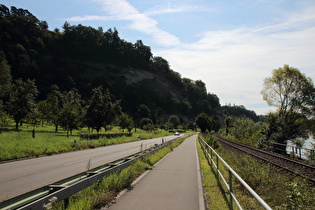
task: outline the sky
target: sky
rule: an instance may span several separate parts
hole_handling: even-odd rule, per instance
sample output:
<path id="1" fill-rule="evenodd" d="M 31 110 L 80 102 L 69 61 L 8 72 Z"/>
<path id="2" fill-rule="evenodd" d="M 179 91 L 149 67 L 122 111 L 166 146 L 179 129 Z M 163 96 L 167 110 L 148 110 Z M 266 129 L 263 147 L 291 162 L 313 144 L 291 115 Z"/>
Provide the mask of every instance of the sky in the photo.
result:
<path id="1" fill-rule="evenodd" d="M 138 40 L 142 40 L 144 44 L 150 46 L 153 56 L 161 56 L 169 62 L 171 68 L 182 76 L 194 80 L 202 80 L 206 85 L 208 93 L 215 93 L 219 97 L 221 105 L 244 105 L 248 110 L 253 110 L 258 114 L 265 114 L 273 110 L 262 98 L 261 91 L 263 87 L 263 80 L 272 75 L 272 71 L 287 64 L 298 69 L 308 77 L 315 81 L 315 0 L 148 0 L 26 0 L 1 0 L 1 4 L 27 9 L 40 20 L 47 20 L 50 30 L 57 28 L 61 29 L 66 20 L 72 25 L 80 24 L 96 28 L 101 27 L 105 30 L 116 27 L 122 39 L 134 43 Z"/>

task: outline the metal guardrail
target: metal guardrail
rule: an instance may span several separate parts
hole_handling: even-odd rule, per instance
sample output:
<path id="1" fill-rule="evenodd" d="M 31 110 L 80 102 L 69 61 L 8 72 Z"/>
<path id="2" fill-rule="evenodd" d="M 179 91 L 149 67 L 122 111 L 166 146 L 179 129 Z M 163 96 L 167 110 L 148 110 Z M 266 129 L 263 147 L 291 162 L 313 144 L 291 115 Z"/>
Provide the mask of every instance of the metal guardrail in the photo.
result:
<path id="1" fill-rule="evenodd" d="M 69 200 L 68 199 L 70 196 L 88 187 L 95 183 L 99 182 L 108 176 L 112 173 L 123 169 L 129 166 L 134 162 L 147 156 L 169 145 L 175 141 L 183 137 L 178 137 L 174 139 L 166 142 L 162 139 L 162 144 L 157 144 L 152 148 L 147 149 L 143 151 L 142 144 L 140 148 L 140 152 L 134 154 L 117 160 L 79 174 L 65 179 L 41 188 L 0 203 L 0 210 L 15 209 L 24 210 L 39 209 L 43 209 L 44 205 L 48 204 L 53 197 L 56 197 L 58 202 L 64 200 L 65 200 L 65 205 L 68 205 Z"/>
<path id="2" fill-rule="evenodd" d="M 203 151 L 207 158 L 210 165 L 211 165 L 212 163 L 216 170 L 217 175 L 216 173 L 217 178 L 221 178 L 225 185 L 230 195 L 229 203 L 230 209 L 233 209 L 233 201 L 234 201 L 239 209 L 243 209 L 240 204 L 235 195 L 233 192 L 233 184 L 232 180 L 233 176 L 237 179 L 258 202 L 266 209 L 271 210 L 271 207 L 253 190 L 236 172 L 218 155 L 216 151 L 203 140 L 199 134 L 198 139 L 202 147 Z M 223 164 L 228 171 L 228 181 L 226 180 L 220 170 L 219 165 L 219 161 Z M 212 157 L 215 156 L 215 158 Z"/>

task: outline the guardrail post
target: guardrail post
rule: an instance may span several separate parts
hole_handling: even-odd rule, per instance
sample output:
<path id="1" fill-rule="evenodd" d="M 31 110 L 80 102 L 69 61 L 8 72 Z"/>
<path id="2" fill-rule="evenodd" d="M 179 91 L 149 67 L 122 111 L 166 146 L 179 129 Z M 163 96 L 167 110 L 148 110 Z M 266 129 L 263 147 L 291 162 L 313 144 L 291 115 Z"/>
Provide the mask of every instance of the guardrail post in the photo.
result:
<path id="1" fill-rule="evenodd" d="M 68 196 L 65 200 L 64 198 L 64 207 L 66 210 L 69 206 L 69 198 Z"/>
<path id="2" fill-rule="evenodd" d="M 229 177 L 229 189 L 230 197 L 230 201 L 229 206 L 230 204 L 230 209 L 233 209 L 233 199 L 232 192 L 233 194 L 232 183 L 232 173 L 230 169 L 228 169 Z"/>

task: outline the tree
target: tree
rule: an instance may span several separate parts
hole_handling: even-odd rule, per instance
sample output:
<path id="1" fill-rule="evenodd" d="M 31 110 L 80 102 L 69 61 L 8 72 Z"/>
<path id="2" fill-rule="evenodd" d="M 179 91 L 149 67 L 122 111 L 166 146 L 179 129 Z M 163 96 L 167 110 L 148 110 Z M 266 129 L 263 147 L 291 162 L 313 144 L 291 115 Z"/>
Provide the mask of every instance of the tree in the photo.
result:
<path id="1" fill-rule="evenodd" d="M 152 130 L 153 126 L 153 121 L 149 118 L 142 118 L 140 121 L 140 127 L 144 130 Z"/>
<path id="2" fill-rule="evenodd" d="M 40 106 L 41 111 L 42 111 L 45 116 L 47 120 L 51 121 L 55 126 L 55 131 L 57 134 L 58 130 L 58 126 L 60 122 L 60 121 L 63 117 L 61 114 L 62 108 L 64 103 L 64 99 L 61 92 L 60 91 L 58 86 L 57 85 L 53 85 L 51 88 L 51 92 L 47 95 L 47 98 L 44 105 L 43 103 L 43 106 Z"/>
<path id="3" fill-rule="evenodd" d="M 9 91 L 12 80 L 11 72 L 10 67 L 8 64 L 4 54 L 1 50 L 0 53 L 0 91 L 0 100 L 3 96 L 3 94 L 8 92 Z"/>
<path id="4" fill-rule="evenodd" d="M 110 94 L 108 90 L 103 91 L 103 89 L 101 86 L 93 89 L 93 94 L 90 100 L 87 110 L 86 115 L 87 125 L 92 128 L 99 132 L 102 127 L 106 128 L 106 125 L 108 125 L 112 123 L 117 115 L 121 113 L 120 101 L 117 101 L 113 102 L 111 98 Z"/>
<path id="5" fill-rule="evenodd" d="M 40 122 L 39 120 L 40 120 L 42 116 L 42 112 L 41 114 L 35 107 L 26 117 L 27 123 L 32 124 L 33 129 L 32 130 L 32 138 L 35 138 L 35 130 L 36 124 Z"/>
<path id="6" fill-rule="evenodd" d="M 201 113 L 197 116 L 196 121 L 197 126 L 201 129 L 201 132 L 205 132 L 210 126 L 210 120 L 209 116 L 205 113 Z"/>
<path id="7" fill-rule="evenodd" d="M 21 80 L 23 79 L 19 79 L 15 81 L 15 82 L 12 90 L 8 108 L 9 110 L 9 114 L 12 115 L 14 120 L 16 124 L 16 129 L 18 129 L 18 125 L 24 117 L 26 117 L 35 107 L 35 100 L 38 94 L 37 86 L 35 84 L 35 80 L 33 80 L 27 79 L 25 82 Z"/>
<path id="8" fill-rule="evenodd" d="M 129 133 L 132 129 L 133 124 L 134 124 L 132 119 L 128 114 L 124 113 L 123 113 L 119 116 L 118 123 L 119 127 L 124 130 L 124 129 L 128 129 Z"/>
<path id="9" fill-rule="evenodd" d="M 277 109 L 275 114 L 271 121 L 269 121 L 270 126 L 266 132 L 266 140 L 272 139 L 279 143 L 284 143 L 286 140 L 301 137 L 307 138 L 310 131 L 311 131 L 311 127 L 308 122 L 314 118 L 315 110 L 315 90 L 314 85 L 311 79 L 300 72 L 297 68 L 291 67 L 288 65 L 284 65 L 283 67 L 273 70 L 272 76 L 265 79 L 263 88 L 261 92 L 265 101 L 271 106 L 275 106 Z"/>
<path id="10" fill-rule="evenodd" d="M 158 57 L 153 57 L 153 64 L 156 71 L 160 72 L 165 73 L 169 71 L 170 71 L 170 66 L 168 62 L 168 61 L 161 57 L 157 56 Z"/>
<path id="11" fill-rule="evenodd" d="M 7 102 L 11 88 L 12 77 L 11 76 L 10 66 L 8 64 L 3 52 L 1 50 L 0 53 L 0 111 L 4 112 L 5 110 L 5 103 Z"/>
<path id="12" fill-rule="evenodd" d="M 2 129 L 4 125 L 8 124 L 10 120 L 10 116 L 5 112 L 0 109 L 0 134 L 2 133 Z"/>
<path id="13" fill-rule="evenodd" d="M 67 137 L 69 136 L 69 132 L 71 136 L 72 134 L 72 130 L 78 128 L 80 123 L 80 116 L 82 116 L 82 115 L 77 107 L 72 104 L 67 102 L 67 103 L 64 104 L 61 114 L 63 117 L 60 122 L 61 126 L 67 131 Z"/>
<path id="14" fill-rule="evenodd" d="M 81 96 L 76 89 L 74 89 L 68 92 L 64 92 L 63 95 L 64 102 L 62 106 L 61 116 L 60 123 L 62 127 L 66 130 L 67 130 L 67 138 L 69 135 L 69 131 L 71 136 L 72 134 L 72 130 L 75 129 L 79 128 L 82 121 L 83 111 L 81 104 Z"/>
<path id="15" fill-rule="evenodd" d="M 169 118 L 168 123 L 172 125 L 174 129 L 177 129 L 179 124 L 180 124 L 179 119 L 176 115 L 171 115 Z"/>
<path id="16" fill-rule="evenodd" d="M 141 105 L 137 106 L 136 112 L 134 112 L 133 119 L 134 119 L 135 127 L 135 131 L 136 133 L 136 129 L 139 124 L 140 126 L 140 120 L 144 118 L 150 118 L 151 116 L 151 112 L 149 108 L 144 104 L 139 104 Z"/>

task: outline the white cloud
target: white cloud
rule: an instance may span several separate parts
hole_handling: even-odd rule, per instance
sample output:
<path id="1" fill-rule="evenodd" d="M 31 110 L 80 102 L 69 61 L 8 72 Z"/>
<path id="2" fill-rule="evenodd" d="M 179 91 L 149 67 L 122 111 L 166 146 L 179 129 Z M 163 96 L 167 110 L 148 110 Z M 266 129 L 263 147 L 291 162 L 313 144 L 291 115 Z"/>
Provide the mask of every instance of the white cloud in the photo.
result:
<path id="1" fill-rule="evenodd" d="M 92 15 L 88 15 L 86 16 L 76 16 L 69 18 L 67 18 L 67 21 L 72 21 L 76 22 L 85 21 L 107 21 L 116 19 L 114 17 L 106 16 L 100 16 Z"/>
<path id="2" fill-rule="evenodd" d="M 193 5 L 183 5 L 179 6 L 173 7 L 168 7 L 160 6 L 153 8 L 150 9 L 145 12 L 145 15 L 149 16 L 165 14 L 174 13 L 192 12 L 203 12 L 201 11 L 208 12 L 212 12 L 215 10 L 213 9 L 204 7 Z"/>
<path id="3" fill-rule="evenodd" d="M 204 11 L 208 9 L 191 5 L 175 7 L 156 7 L 142 13 L 131 4 L 125 0 L 92 0 L 101 5 L 107 16 L 92 16 L 72 17 L 72 21 L 97 20 L 107 21 L 110 20 L 120 20 L 131 21 L 126 27 L 133 30 L 149 35 L 153 41 L 159 45 L 162 49 L 151 48 L 155 56 L 161 56 L 168 60 L 172 68 L 183 76 L 196 80 L 200 79 L 206 83 L 208 91 L 218 95 L 222 104 L 228 103 L 245 105 L 248 109 L 253 109 L 260 114 L 265 113 L 270 109 L 262 99 L 260 92 L 263 84 L 263 79 L 270 76 L 273 69 L 283 66 L 284 64 L 288 64 L 299 69 L 314 80 L 315 76 L 314 66 L 315 32 L 315 6 L 304 7 L 304 11 L 297 7 L 296 13 L 292 13 L 282 14 L 283 20 L 277 18 L 274 22 L 269 25 L 262 25 L 254 27 L 242 26 L 229 30 L 213 31 L 205 31 L 198 34 L 199 40 L 192 43 L 182 43 L 179 38 L 159 28 L 157 21 L 151 17 L 155 15 L 174 13 L 197 11 Z"/>
<path id="4" fill-rule="evenodd" d="M 153 41 L 160 45 L 167 46 L 172 46 L 180 44 L 179 38 L 167 32 L 160 29 L 157 25 L 158 23 L 153 19 L 144 14 L 140 13 L 138 10 L 125 0 L 92 0 L 98 3 L 102 6 L 102 9 L 110 16 L 82 16 L 84 17 L 77 16 L 66 19 L 72 21 L 84 21 L 99 20 L 103 21 L 114 20 L 124 20 L 131 21 L 131 24 L 127 25 L 128 28 L 139 31 L 152 37 Z"/>
<path id="5" fill-rule="evenodd" d="M 172 49 L 156 50 L 154 53 L 162 56 L 170 61 L 171 66 L 175 71 L 179 71 L 184 77 L 188 77 L 194 79 L 202 79 L 207 85 L 208 91 L 218 95 L 222 104 L 229 103 L 241 104 L 250 109 L 254 109 L 258 113 L 265 113 L 270 109 L 263 100 L 260 92 L 263 86 L 263 79 L 271 75 L 272 70 L 287 64 L 295 67 L 314 80 L 315 76 L 314 66 L 315 48 L 315 15 L 308 9 L 309 13 L 303 10 L 302 15 L 292 14 L 288 20 L 269 26 L 257 28 L 249 28 L 243 27 L 232 30 L 220 31 L 207 31 L 201 34 L 199 41 L 192 43 L 182 45 Z"/>

